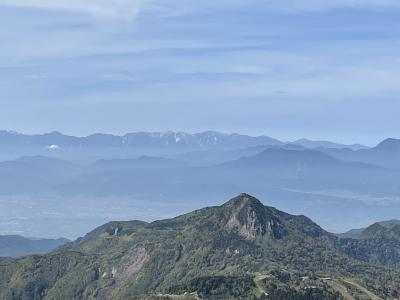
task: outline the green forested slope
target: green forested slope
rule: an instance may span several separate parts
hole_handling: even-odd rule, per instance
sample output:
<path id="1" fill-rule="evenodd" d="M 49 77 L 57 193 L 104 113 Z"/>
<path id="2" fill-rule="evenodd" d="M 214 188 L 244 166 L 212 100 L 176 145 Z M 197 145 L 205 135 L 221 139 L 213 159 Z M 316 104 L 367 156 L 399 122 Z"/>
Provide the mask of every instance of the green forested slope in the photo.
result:
<path id="1" fill-rule="evenodd" d="M 221 206 L 202 209 L 173 219 L 150 223 L 132 222 L 114 222 L 104 225 L 81 239 L 47 255 L 26 257 L 21 259 L 0 261 L 0 299 L 214 299 L 342 299 L 343 295 L 337 286 L 347 288 L 341 280 L 348 278 L 382 298 L 394 299 L 399 289 L 400 271 L 372 263 L 368 258 L 360 257 L 349 250 L 354 245 L 327 232 L 304 216 L 293 216 L 263 205 L 256 199 L 244 193 Z"/>

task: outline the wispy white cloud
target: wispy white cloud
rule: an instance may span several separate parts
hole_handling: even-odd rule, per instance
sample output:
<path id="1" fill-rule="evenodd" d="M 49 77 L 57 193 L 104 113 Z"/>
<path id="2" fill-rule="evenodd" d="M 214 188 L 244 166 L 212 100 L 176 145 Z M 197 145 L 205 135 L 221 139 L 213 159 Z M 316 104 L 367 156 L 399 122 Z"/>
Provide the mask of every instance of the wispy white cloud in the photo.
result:
<path id="1" fill-rule="evenodd" d="M 47 79 L 48 77 L 47 75 L 37 74 L 32 74 L 28 75 L 24 75 L 23 78 L 26 79 L 38 80 L 43 79 Z"/>
<path id="2" fill-rule="evenodd" d="M 0 0 L 0 35 L 2 43 L 0 54 L 0 104 L 0 127 L 22 129 L 20 124 L 32 124 L 38 128 L 54 129 L 54 123 L 60 129 L 93 131 L 128 130 L 134 126 L 138 128 L 193 128 L 198 131 L 207 119 L 207 126 L 222 130 L 245 124 L 250 129 L 275 128 L 276 132 L 303 130 L 309 130 L 310 134 L 319 135 L 316 130 L 337 132 L 336 122 L 366 133 L 365 140 L 371 139 L 371 131 L 378 137 L 398 134 L 400 127 L 395 121 L 377 125 L 371 121 L 379 114 L 386 120 L 398 120 L 391 116 L 400 108 L 396 101 L 399 91 L 397 79 L 400 75 L 399 44 L 396 14 L 391 12 L 400 7 L 400 0 L 201 0 L 92 0 Z M 112 128 L 103 127 L 105 117 L 113 117 Z M 41 125 L 37 121 L 37 114 L 45 115 Z M 134 27 L 130 23 L 141 9 Z M 70 124 L 77 114 L 82 121 Z M 361 99 L 370 99 L 369 104 L 361 103 Z M 282 118 L 288 122 L 282 129 Z M 89 123 L 87 111 L 92 111 Z M 25 113 L 21 114 L 21 107 L 25 107 Z"/>
<path id="3" fill-rule="evenodd" d="M 211 0 L 205 0 L 201 1 L 193 0 L 178 1 L 170 0 L 147 0 L 146 3 L 145 8 L 153 11 L 154 12 L 160 12 L 167 16 L 175 16 L 193 13 L 193 11 L 201 11 L 214 10 L 216 9 L 228 11 L 234 9 L 245 7 L 252 7 L 263 8 L 263 10 L 287 12 L 304 12 L 323 11 L 340 8 L 377 8 L 400 7 L 400 0 L 282 0 L 278 1 L 274 0 L 254 0 L 250 1 L 246 0 L 238 0 L 234 1 L 226 0 L 221 0 L 217 1 Z"/>
<path id="4" fill-rule="evenodd" d="M 48 10 L 68 11 L 86 14 L 96 17 L 109 18 L 134 19 L 141 9 L 156 16 L 160 14 L 170 16 L 175 16 L 189 14 L 198 11 L 228 10 L 244 7 L 256 7 L 266 9 L 264 10 L 293 12 L 302 11 L 321 11 L 339 8 L 375 8 L 400 7 L 400 0 L 283 0 L 279 1 L 273 0 L 237 0 L 233 2 L 228 0 L 213 1 L 211 0 L 204 0 L 200 2 L 196 0 L 175 1 L 169 0 L 0 0 L 0 6 L 17 7 L 23 8 L 27 7 Z"/>
<path id="5" fill-rule="evenodd" d="M 288 11 L 321 11 L 339 8 L 375 8 L 396 7 L 400 7 L 400 1 L 396 0 L 285 0 L 277 2 L 270 0 L 271 6 L 282 9 Z"/>
<path id="6" fill-rule="evenodd" d="M 225 0 L 216 1 L 206 0 L 200 2 L 193 0 L 178 1 L 166 0 L 71 0 L 0 0 L 0 6 L 19 7 L 27 7 L 50 10 L 59 10 L 75 12 L 87 14 L 97 17 L 118 18 L 134 18 L 138 13 L 141 7 L 147 11 L 150 11 L 156 15 L 161 12 L 170 16 L 179 15 L 183 15 L 195 11 L 205 11 L 218 8 L 227 10 L 245 6 L 264 7 L 264 9 L 285 11 L 289 12 L 304 11 L 320 11 L 338 8 L 350 8 L 348 7 L 361 8 L 400 7 L 400 0 L 283 0 L 279 1 L 271 0 L 256 0 L 252 1 L 244 0 L 231 1 Z"/>
<path id="7" fill-rule="evenodd" d="M 19 7 L 27 7 L 52 10 L 61 10 L 82 13 L 91 15 L 95 17 L 128 18 L 134 18 L 139 11 L 141 0 L 0 0 L 0 5 L 4 6 Z"/>

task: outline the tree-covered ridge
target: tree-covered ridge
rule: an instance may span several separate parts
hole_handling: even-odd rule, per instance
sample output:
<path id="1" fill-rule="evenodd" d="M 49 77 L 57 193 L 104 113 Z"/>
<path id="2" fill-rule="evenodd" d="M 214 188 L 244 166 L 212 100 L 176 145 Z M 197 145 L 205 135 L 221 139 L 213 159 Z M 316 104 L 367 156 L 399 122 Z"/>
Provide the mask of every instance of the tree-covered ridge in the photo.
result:
<path id="1" fill-rule="evenodd" d="M 256 199 L 246 194 L 242 194 L 221 206 L 206 208 L 172 219 L 150 223 L 136 222 L 113 222 L 103 225 L 86 236 L 48 255 L 27 257 L 20 259 L 0 262 L 0 299 L 167 299 L 176 297 L 183 299 L 342 299 L 344 290 L 354 293 L 366 293 L 360 287 L 383 298 L 391 299 L 399 292 L 399 270 L 370 264 L 369 260 L 344 249 L 343 240 L 327 232 L 304 216 L 293 216 L 264 205 Z M 356 247 L 347 242 L 346 247 Z"/>
<path id="2" fill-rule="evenodd" d="M 360 260 L 366 261 L 373 264 L 380 265 L 385 265 L 393 267 L 400 267 L 400 224 L 383 225 L 379 223 L 376 223 L 363 230 L 357 239 L 340 239 L 341 247 L 345 253 Z"/>

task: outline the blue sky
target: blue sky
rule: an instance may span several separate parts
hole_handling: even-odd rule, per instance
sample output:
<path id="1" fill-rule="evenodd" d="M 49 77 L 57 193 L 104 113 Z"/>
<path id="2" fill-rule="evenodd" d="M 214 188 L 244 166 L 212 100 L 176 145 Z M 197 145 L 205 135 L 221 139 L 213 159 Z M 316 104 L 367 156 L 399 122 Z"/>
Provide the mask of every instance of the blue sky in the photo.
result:
<path id="1" fill-rule="evenodd" d="M 57 130 L 71 134 L 83 135 L 95 132 L 123 133 L 140 130 L 174 130 L 194 132 L 208 129 L 253 134 L 265 134 L 285 140 L 300 138 L 329 139 L 341 142 L 358 142 L 372 145 L 385 137 L 400 137 L 399 102 L 400 83 L 400 0 L 254 0 L 220 1 L 202 0 L 0 0 L 0 128 L 30 133 Z"/>

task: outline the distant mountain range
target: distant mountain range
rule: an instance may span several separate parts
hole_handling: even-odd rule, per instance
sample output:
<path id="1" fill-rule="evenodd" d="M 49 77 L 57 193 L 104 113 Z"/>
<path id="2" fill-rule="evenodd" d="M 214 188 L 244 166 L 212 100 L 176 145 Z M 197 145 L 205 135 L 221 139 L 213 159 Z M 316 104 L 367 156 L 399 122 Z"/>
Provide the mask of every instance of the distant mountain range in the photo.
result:
<path id="1" fill-rule="evenodd" d="M 120 136 L 100 133 L 94 134 L 84 137 L 69 136 L 55 131 L 50 133 L 30 135 L 23 134 L 12 131 L 3 131 L 0 131 L 0 145 L 4 146 L 21 147 L 48 147 L 49 150 L 55 150 L 61 147 L 127 147 L 146 148 L 211 149 L 216 148 L 235 149 L 264 145 L 280 145 L 289 144 L 270 137 L 266 136 L 253 136 L 238 134 L 237 133 L 229 134 L 213 131 L 209 131 L 193 134 L 182 132 L 136 132 L 130 133 Z M 345 148 L 353 150 L 366 149 L 367 147 L 359 144 L 349 145 L 340 144 L 327 141 L 315 141 L 304 139 L 300 139 L 290 144 L 302 146 L 309 149 L 316 148 L 328 148 L 343 149 Z"/>
<path id="2" fill-rule="evenodd" d="M 0 236 L 0 257 L 15 257 L 36 254 L 43 254 L 51 251 L 71 241 L 67 239 L 62 238 L 58 239 L 31 239 L 16 235 L 7 235 L 5 236 Z"/>
<path id="3" fill-rule="evenodd" d="M 68 136 L 58 132 L 53 132 L 40 135 L 27 135 L 9 131 L 0 131 L 0 145 L 7 146 L 13 146 L 48 147 L 53 150 L 59 147 L 127 147 L 150 148 L 158 147 L 165 148 L 207 149 L 210 148 L 238 148 L 262 145 L 277 145 L 284 144 L 280 141 L 266 136 L 261 136 L 253 137 L 245 135 L 236 134 L 226 134 L 218 132 L 210 131 L 192 134 L 181 132 L 140 132 L 130 133 L 120 136 L 105 134 L 95 134 L 83 137 Z"/>
<path id="4" fill-rule="evenodd" d="M 334 190 L 344 190 L 371 195 L 395 195 L 398 191 L 398 183 L 397 179 L 400 175 L 400 170 L 393 170 L 365 163 L 341 161 L 321 152 L 313 150 L 289 150 L 278 148 L 269 148 L 257 154 L 236 159 L 220 164 L 202 167 L 169 159 L 152 157 L 120 160 L 103 160 L 96 163 L 66 180 L 61 180 L 49 186 L 49 191 L 55 191 L 64 195 L 75 196 L 81 195 L 120 196 L 138 197 L 148 199 L 159 199 L 159 195 L 163 195 L 163 201 L 182 199 L 188 194 L 194 194 L 201 198 L 210 197 L 206 194 L 209 190 L 215 193 L 220 190 L 220 198 L 227 191 L 248 189 L 254 192 L 263 194 L 264 189 L 271 186 L 303 191 Z"/>
<path id="5" fill-rule="evenodd" d="M 319 150 L 337 158 L 343 160 L 352 161 L 356 161 L 379 165 L 389 168 L 400 168 L 400 139 L 386 139 L 380 143 L 375 147 L 368 149 L 362 149 L 354 151 L 350 149 L 332 149 L 322 148 L 317 150 Z"/>
<path id="6" fill-rule="evenodd" d="M 176 154 L 171 157 L 197 166 L 209 166 L 238 159 L 242 157 L 246 157 L 255 155 L 260 153 L 268 149 L 298 150 L 305 150 L 307 149 L 299 145 L 289 144 L 284 144 L 280 145 L 262 145 L 256 146 L 237 149 L 211 149 L 192 151 L 181 153 Z"/>
<path id="7" fill-rule="evenodd" d="M 400 232 L 396 229 L 389 235 L 376 229 L 373 235 L 360 240 L 339 238 L 323 229 L 305 216 L 295 216 L 264 205 L 258 200 L 246 194 L 242 194 L 220 206 L 204 208 L 175 218 L 150 223 L 138 222 L 111 222 L 102 226 L 80 239 L 46 255 L 0 261 L 0 299 L 198 299 L 397 299 L 400 273 L 399 262 Z M 385 239 L 384 250 L 380 243 L 381 239 Z M 368 245 L 368 252 L 363 252 Z"/>
<path id="8" fill-rule="evenodd" d="M 290 143 L 292 144 L 302 146 L 305 148 L 312 149 L 318 148 L 337 149 L 349 149 L 353 150 L 368 149 L 369 147 L 359 144 L 346 145 L 342 144 L 335 143 L 328 141 L 314 141 L 306 139 L 300 139 Z"/>

